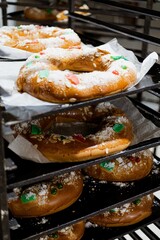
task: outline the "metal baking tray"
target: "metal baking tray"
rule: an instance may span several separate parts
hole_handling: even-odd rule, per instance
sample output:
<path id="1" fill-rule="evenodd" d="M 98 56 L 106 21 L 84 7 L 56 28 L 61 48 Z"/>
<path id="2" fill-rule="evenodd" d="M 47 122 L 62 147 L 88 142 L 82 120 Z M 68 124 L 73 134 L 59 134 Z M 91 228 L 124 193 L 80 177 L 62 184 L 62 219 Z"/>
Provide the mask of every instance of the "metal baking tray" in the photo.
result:
<path id="1" fill-rule="evenodd" d="M 22 11 L 18 11 L 12 12 L 7 14 L 7 19 L 10 20 L 14 20 L 19 21 L 32 23 L 46 25 L 51 26 L 66 27 L 67 23 L 67 21 L 62 21 L 46 20 L 33 20 L 29 19 L 24 16 L 24 11 L 20 10 Z M 49 6 L 48 7 L 49 9 Z"/>
<path id="2" fill-rule="evenodd" d="M 22 109 L 17 107 L 16 112 L 17 112 L 15 115 L 13 111 L 3 111 L 3 118 L 4 124 L 11 125 L 15 123 L 15 122 L 28 121 L 26 120 L 36 119 L 51 114 L 77 108 L 95 104 L 106 101 L 110 101 L 110 100 L 119 98 L 124 96 L 141 93 L 141 92 L 149 90 L 156 89 L 160 87 L 160 65 L 156 64 L 154 64 L 154 65 L 150 70 L 146 76 L 140 82 L 140 83 L 128 90 L 118 93 L 110 95 L 105 97 L 99 98 L 94 99 L 76 103 L 70 104 L 57 104 L 53 105 L 53 107 L 51 111 L 33 116 L 29 109 L 25 108 L 26 109 L 22 108 Z M 29 112 L 27 115 L 31 117 L 31 118 L 26 119 L 26 115 L 24 115 L 24 111 Z M 41 107 L 39 107 L 39 112 L 41 112 Z"/>
<path id="3" fill-rule="evenodd" d="M 79 169 L 85 168 L 86 167 L 90 165 L 96 164 L 106 160 L 111 160 L 122 156 L 126 156 L 139 151 L 160 145 L 160 138 L 156 138 L 154 139 L 148 140 L 133 146 L 127 147 L 129 148 L 119 153 L 113 154 L 107 157 L 100 158 L 88 161 L 76 163 L 47 163 L 45 164 L 37 163 L 27 160 L 22 159 L 10 150 L 6 148 L 5 154 L 5 158 L 8 158 L 12 160 L 15 164 L 15 169 L 11 171 L 7 171 L 7 189 L 10 190 L 15 187 L 25 186 L 26 185 L 35 183 L 43 180 L 50 179 L 54 176 Z"/>
<path id="4" fill-rule="evenodd" d="M 158 89 L 148 90 L 149 94 L 150 93 L 154 95 L 155 95 L 155 96 L 160 98 L 160 88 L 156 88 Z"/>
<path id="5" fill-rule="evenodd" d="M 160 220 L 159 219 L 160 213 L 160 208 L 159 210 L 160 204 L 159 199 L 155 199 L 154 204 L 152 211 L 152 215 L 151 216 L 136 224 L 130 226 L 120 227 L 109 228 L 101 227 L 93 227 L 87 228 L 85 229 L 85 233 L 81 240 L 86 240 L 90 239 L 95 240 L 99 240 L 99 238 L 102 240 L 106 240 L 106 236 L 107 236 L 107 240 L 113 240 L 116 238 L 118 238 L 120 240 L 125 240 L 126 238 L 121 237 L 125 235 L 125 234 L 129 234 L 133 239 L 138 240 L 136 239 L 140 240 L 142 239 L 137 237 L 139 236 L 133 231 L 140 229 L 148 236 L 150 240 L 156 240 L 160 239 L 152 232 L 150 233 L 149 228 L 147 228 L 147 225 L 151 223 L 157 224 L 153 222 Z"/>
<path id="6" fill-rule="evenodd" d="M 59 5 L 57 0 L 51 0 L 53 1 L 47 0 L 38 0 L 40 1 L 34 0 L 22 0 L 18 2 L 8 1 L 7 0 L 8 5 L 23 6 L 37 7 L 46 8 L 50 6 L 51 8 L 51 6 L 54 7 L 56 6 L 57 8 L 57 3 L 59 7 L 61 5 Z"/>
<path id="7" fill-rule="evenodd" d="M 122 151 L 112 155 L 87 161 L 67 163 L 51 163 L 43 164 L 43 168 L 41 163 L 37 163 L 27 160 L 22 159 L 19 157 L 8 148 L 8 144 L 9 143 L 5 142 L 5 158 L 10 159 L 14 162 L 17 167 L 12 171 L 7 171 L 7 189 L 11 189 L 17 186 L 22 186 L 43 180 L 49 179 L 56 175 L 63 174 L 63 173 L 72 171 L 77 169 L 81 169 L 87 166 L 94 164 L 99 163 L 105 160 L 111 160 L 122 156 L 126 156 L 139 151 L 160 145 L 160 136 L 152 139 L 146 140 L 133 145 Z M 152 119 L 152 121 L 155 125 L 160 126 L 160 113 L 157 112 L 132 98 L 130 99 L 133 103 L 139 110 L 143 114 L 145 118 Z"/>
<path id="8" fill-rule="evenodd" d="M 87 176 L 84 176 L 84 188 L 82 193 L 79 199 L 73 204 L 69 207 L 64 210 L 45 217 L 31 218 L 27 219 L 15 218 L 10 214 L 10 220 L 12 224 L 11 236 L 11 240 L 28 240 L 35 239 L 43 235 L 52 233 L 52 232 L 70 225 L 81 220 L 86 220 L 92 216 L 96 215 L 107 210 L 120 206 L 125 203 L 130 202 L 140 197 L 156 191 L 160 189 L 160 162 L 155 159 L 155 163 L 154 168 L 150 174 L 150 175 L 140 180 L 132 182 L 128 182 L 122 185 L 119 183 L 117 184 L 113 182 L 109 183 L 105 182 L 100 182 L 91 178 Z M 157 208 L 154 215 L 153 213 L 154 218 L 149 218 L 149 222 L 152 222 L 156 220 L 160 219 L 160 208 Z M 110 230 L 110 235 L 115 237 L 117 233 L 113 230 L 114 231 Z M 124 229 L 123 231 L 119 230 L 118 234 L 124 234 Z M 97 229 L 97 237 L 100 230 L 102 230 Z M 15 225 L 13 224 L 13 220 L 16 221 Z M 147 224 L 148 223 L 145 219 L 144 223 Z M 137 227 L 141 226 L 138 223 L 136 226 Z M 89 235 L 90 233 L 90 229 L 88 229 Z M 125 229 L 128 231 L 129 227 Z M 96 229 L 92 230 L 96 232 Z M 20 227 L 15 228 L 19 225 Z M 107 230 L 105 229 L 104 234 Z"/>

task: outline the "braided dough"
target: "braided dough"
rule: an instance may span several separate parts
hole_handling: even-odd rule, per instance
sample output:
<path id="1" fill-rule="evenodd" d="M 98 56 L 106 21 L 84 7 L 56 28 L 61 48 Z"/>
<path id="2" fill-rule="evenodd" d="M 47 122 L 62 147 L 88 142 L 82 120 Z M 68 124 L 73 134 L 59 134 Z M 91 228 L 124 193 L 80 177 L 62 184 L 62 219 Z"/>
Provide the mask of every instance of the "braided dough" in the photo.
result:
<path id="1" fill-rule="evenodd" d="M 66 227 L 63 229 L 51 234 L 51 235 L 43 237 L 42 237 L 38 240 L 56 240 L 54 239 L 58 238 L 58 240 L 80 240 L 82 237 L 84 233 L 85 229 L 85 224 L 82 220 L 81 222 L 76 223 L 68 227 Z"/>
<path id="2" fill-rule="evenodd" d="M 145 196 L 130 203 L 125 204 L 118 208 L 117 207 L 94 217 L 90 219 L 89 220 L 94 223 L 104 227 L 118 227 L 131 225 L 139 222 L 151 215 L 154 196 L 155 195 L 151 194 L 146 196 Z"/>
<path id="3" fill-rule="evenodd" d="M 93 48 L 85 46 L 79 49 L 47 49 L 35 55 L 30 56 L 20 71 L 17 81 L 18 92 L 26 92 L 39 99 L 50 102 L 57 102 L 61 103 L 81 101 L 102 97 L 122 91 L 134 85 L 137 79 L 137 73 L 136 68 L 133 63 L 129 61 L 122 56 L 112 55 L 107 51 L 99 49 L 101 47 Z"/>
<path id="4" fill-rule="evenodd" d="M 65 48 L 80 47 L 81 41 L 79 37 L 73 30 L 69 28 L 63 29 L 57 27 L 53 27 L 34 25 L 21 25 L 17 27 L 15 26 L 5 26 L 1 28 L 0 29 L 0 45 L 8 46 L 14 48 L 16 48 L 30 52 L 36 53 L 41 51 L 47 48 L 53 47 L 57 48 L 58 47 Z"/>
<path id="5" fill-rule="evenodd" d="M 132 154 L 131 156 L 125 157 L 120 157 L 116 159 L 110 161 L 106 161 L 99 164 L 93 165 L 86 168 L 85 171 L 88 175 L 99 180 L 114 181 L 121 181 L 119 182 L 128 181 L 132 181 L 141 179 L 148 175 L 152 168 L 153 164 L 153 158 L 152 154 L 149 150 L 145 150 L 137 153 Z"/>
<path id="6" fill-rule="evenodd" d="M 15 217 L 24 217 L 22 218 L 35 217 L 49 215 L 62 210 L 68 207 L 76 201 L 80 196 L 83 189 L 83 179 L 80 170 L 76 172 L 72 172 L 57 176 L 52 180 L 47 182 L 43 182 L 27 188 L 24 190 L 19 190 L 19 192 L 16 192 L 17 196 L 17 199 L 13 199 L 9 200 L 8 205 L 10 210 Z"/>
<path id="7" fill-rule="evenodd" d="M 125 114 L 125 113 L 111 104 L 107 103 L 101 103 L 96 106 L 90 106 L 61 113 L 26 123 L 14 125 L 14 129 L 16 136 L 20 134 L 35 146 L 49 161 L 56 162 L 75 162 L 87 160 L 105 156 L 123 150 L 129 146 L 133 137 L 132 125 Z M 57 132 L 58 127 L 60 130 Z"/>

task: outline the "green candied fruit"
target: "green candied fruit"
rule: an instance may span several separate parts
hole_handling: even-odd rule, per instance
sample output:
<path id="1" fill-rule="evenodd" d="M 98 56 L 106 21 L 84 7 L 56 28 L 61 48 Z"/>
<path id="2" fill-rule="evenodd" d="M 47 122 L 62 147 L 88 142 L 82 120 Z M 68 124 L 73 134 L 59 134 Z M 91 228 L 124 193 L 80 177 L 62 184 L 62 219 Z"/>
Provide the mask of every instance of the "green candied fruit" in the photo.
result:
<path id="1" fill-rule="evenodd" d="M 37 198 L 35 193 L 25 193 L 27 194 L 22 194 L 20 198 L 20 199 L 22 203 L 26 203 L 36 200 L 36 198 Z"/>
<path id="2" fill-rule="evenodd" d="M 128 61 L 128 59 L 124 57 L 121 58 L 125 60 Z"/>
<path id="3" fill-rule="evenodd" d="M 141 199 L 136 199 L 136 200 L 132 202 L 136 205 L 137 205 L 141 203 Z"/>
<path id="4" fill-rule="evenodd" d="M 39 71 L 39 74 L 38 74 L 41 79 L 43 78 L 47 78 L 49 75 L 49 71 L 47 70 L 43 70 Z"/>
<path id="5" fill-rule="evenodd" d="M 26 63 L 26 66 L 29 67 L 33 64 L 33 62 L 30 62 Z"/>
<path id="6" fill-rule="evenodd" d="M 63 184 L 61 183 L 57 183 L 56 185 L 58 189 L 62 189 L 63 188 Z"/>
<path id="7" fill-rule="evenodd" d="M 112 209 L 108 212 L 113 213 L 117 212 L 116 211 L 115 209 Z"/>
<path id="8" fill-rule="evenodd" d="M 124 124 L 122 124 L 116 123 L 115 125 L 114 123 L 113 130 L 117 133 L 121 132 L 124 128 Z"/>
<path id="9" fill-rule="evenodd" d="M 50 237 L 55 238 L 55 239 L 59 237 L 58 232 L 53 233 Z"/>
<path id="10" fill-rule="evenodd" d="M 127 69 L 127 66 L 126 65 L 122 65 L 121 68 L 125 70 Z"/>
<path id="11" fill-rule="evenodd" d="M 22 29 L 22 26 L 17 26 L 17 29 Z"/>
<path id="12" fill-rule="evenodd" d="M 127 61 L 129 60 L 123 56 L 119 55 L 116 56 L 111 56 L 110 58 L 116 61 L 116 60 L 123 59 Z"/>
<path id="13" fill-rule="evenodd" d="M 73 31 L 69 29 L 67 29 L 63 34 L 67 35 L 72 33 Z"/>
<path id="14" fill-rule="evenodd" d="M 55 188 L 51 188 L 51 193 L 52 195 L 56 195 L 57 193 L 57 189 Z"/>
<path id="15" fill-rule="evenodd" d="M 36 125 L 31 125 L 31 134 L 35 135 L 39 135 L 43 133 L 42 132 L 41 128 Z"/>
<path id="16" fill-rule="evenodd" d="M 113 170 L 115 166 L 115 162 L 105 161 L 101 163 L 100 164 L 101 167 L 106 169 L 106 170 L 110 172 L 113 171 Z"/>
<path id="17" fill-rule="evenodd" d="M 35 55 L 36 60 L 37 59 L 41 57 L 39 55 Z"/>
<path id="18" fill-rule="evenodd" d="M 46 11 L 48 14 L 52 14 L 52 10 L 53 9 L 49 8 L 47 9 L 46 10 Z"/>
<path id="19" fill-rule="evenodd" d="M 112 56 L 110 57 L 114 60 L 118 60 L 124 57 L 120 56 L 116 55 L 118 56 Z"/>

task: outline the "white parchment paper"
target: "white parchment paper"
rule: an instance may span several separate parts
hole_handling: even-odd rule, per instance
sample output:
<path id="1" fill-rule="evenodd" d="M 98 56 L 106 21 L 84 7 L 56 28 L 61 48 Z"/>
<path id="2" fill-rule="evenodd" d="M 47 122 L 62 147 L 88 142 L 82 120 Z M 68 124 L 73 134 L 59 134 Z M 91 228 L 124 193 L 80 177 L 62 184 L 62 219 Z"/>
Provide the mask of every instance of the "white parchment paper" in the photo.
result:
<path id="1" fill-rule="evenodd" d="M 9 59 L 25 59 L 29 57 L 32 53 L 32 52 L 25 51 L 23 50 L 10 47 L 6 46 L 0 45 L 0 57 Z"/>
<path id="2" fill-rule="evenodd" d="M 30 119 L 34 115 L 41 113 L 47 112 L 53 110 L 51 109 L 58 104 L 54 104 L 39 100 L 33 97 L 26 93 L 21 94 L 17 91 L 15 83 L 20 69 L 24 62 L 0 62 L 0 79 L 1 95 L 2 101 L 5 106 L 6 110 L 14 114 L 19 117 L 23 114 L 26 119 Z M 145 119 L 133 105 L 126 99 L 120 101 L 118 100 L 113 101 L 113 103 L 124 110 L 133 123 L 134 127 L 135 136 L 134 143 L 137 143 L 143 140 L 159 136 L 160 132 L 155 125 Z M 157 60 L 158 56 L 155 52 L 151 54 L 145 59 L 143 63 L 139 63 L 133 52 L 127 50 L 120 46 L 116 39 L 114 39 L 108 43 L 101 46 L 98 48 L 104 49 L 108 49 L 112 54 L 121 55 L 134 62 L 137 68 L 138 74 L 138 78 L 137 82 L 139 82 L 147 72 L 150 68 Z M 48 162 L 48 160 L 29 142 L 19 135 L 15 140 L 11 134 L 5 138 L 10 142 L 9 148 L 22 158 L 42 163 Z M 11 56 L 15 53 L 13 49 Z"/>
<path id="3" fill-rule="evenodd" d="M 20 115 L 23 116 L 23 119 L 31 119 L 31 116 L 34 116 L 38 114 L 47 112 L 53 110 L 54 107 L 59 105 L 43 101 L 42 101 L 33 97 L 27 93 L 19 93 L 16 88 L 16 80 L 20 69 L 24 63 L 23 61 L 21 62 L 0 62 L 0 78 L 1 98 L 2 102 L 8 112 L 21 119 Z M 138 61 L 135 55 L 132 51 L 127 50 L 118 43 L 117 39 L 114 39 L 109 42 L 98 47 L 98 48 L 107 50 L 116 55 L 122 55 L 135 64 L 138 72 L 137 84 L 149 70 L 158 59 L 157 53 L 153 52 L 141 63 Z"/>
<path id="4" fill-rule="evenodd" d="M 130 120 L 132 122 L 134 131 L 134 138 L 132 144 L 136 144 L 145 140 L 158 137 L 160 136 L 160 129 L 157 127 L 151 122 L 145 118 L 143 116 L 132 103 L 129 99 L 124 97 L 119 99 L 110 101 L 112 103 L 117 107 L 122 109 Z M 21 136 L 19 136 L 14 139 L 14 138 L 10 136 L 11 137 L 9 141 L 10 141 L 9 148 L 18 155 L 24 159 L 30 160 L 41 163 L 45 163 L 49 162 L 30 142 Z"/>
<path id="5" fill-rule="evenodd" d="M 114 38 L 109 42 L 99 47 L 99 48 L 103 50 L 108 49 L 113 55 L 113 53 L 116 55 L 121 55 L 125 57 L 130 61 L 134 63 L 137 69 L 138 75 L 137 79 L 137 83 L 136 84 L 141 81 L 144 76 L 146 75 L 149 70 L 154 64 L 157 60 L 158 62 L 158 54 L 155 52 L 153 52 L 146 57 L 142 63 L 139 62 L 137 58 L 133 52 L 133 51 L 128 50 L 124 48 L 124 47 L 119 44 L 116 38 Z"/>

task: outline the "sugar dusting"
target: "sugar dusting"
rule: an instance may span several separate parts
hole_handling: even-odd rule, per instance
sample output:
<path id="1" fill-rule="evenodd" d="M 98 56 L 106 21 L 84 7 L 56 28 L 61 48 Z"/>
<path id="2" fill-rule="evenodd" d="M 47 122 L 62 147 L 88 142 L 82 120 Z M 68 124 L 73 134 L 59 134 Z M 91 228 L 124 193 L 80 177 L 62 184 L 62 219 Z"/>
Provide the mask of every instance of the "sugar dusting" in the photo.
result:
<path id="1" fill-rule="evenodd" d="M 60 176 L 55 176 L 51 181 L 39 183 L 25 189 L 23 192 L 21 188 L 15 188 L 14 191 L 15 194 L 20 197 L 23 193 L 23 196 L 25 193 L 25 198 L 29 200 L 31 196 L 36 196 L 36 200 L 37 198 L 38 200 L 37 204 L 41 206 L 41 205 L 45 205 L 47 203 L 49 194 L 51 193 L 51 189 L 56 186 L 57 183 L 61 183 L 63 185 L 71 185 L 76 184 L 77 181 L 80 177 L 80 175 L 73 171 L 69 172 L 71 173 L 67 173 L 59 175 Z M 10 201 L 14 201 L 14 198 L 13 200 L 11 199 Z"/>

